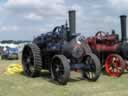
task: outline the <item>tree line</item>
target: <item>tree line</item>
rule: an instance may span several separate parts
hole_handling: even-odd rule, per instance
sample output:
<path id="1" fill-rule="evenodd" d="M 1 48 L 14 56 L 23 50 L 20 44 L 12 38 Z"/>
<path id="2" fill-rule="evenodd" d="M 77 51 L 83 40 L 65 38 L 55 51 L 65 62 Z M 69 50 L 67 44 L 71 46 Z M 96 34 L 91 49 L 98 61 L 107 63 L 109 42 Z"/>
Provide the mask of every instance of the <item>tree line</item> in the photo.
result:
<path id="1" fill-rule="evenodd" d="M 9 44 L 13 44 L 11 43 L 15 44 L 26 43 L 30 43 L 32 41 L 26 40 L 3 40 L 1 41 L 0 42 L 0 43 L 5 44 L 5 43 Z"/>

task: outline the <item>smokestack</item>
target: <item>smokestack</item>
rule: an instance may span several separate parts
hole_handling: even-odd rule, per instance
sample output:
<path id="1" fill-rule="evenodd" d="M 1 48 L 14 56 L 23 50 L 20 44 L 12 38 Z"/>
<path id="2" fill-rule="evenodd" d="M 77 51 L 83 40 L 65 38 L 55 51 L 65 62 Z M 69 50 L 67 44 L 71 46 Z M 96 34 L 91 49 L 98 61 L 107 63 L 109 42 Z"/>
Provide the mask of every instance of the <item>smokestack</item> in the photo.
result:
<path id="1" fill-rule="evenodd" d="M 69 22 L 70 34 L 75 33 L 76 33 L 76 14 L 75 10 L 70 10 L 69 13 Z"/>
<path id="2" fill-rule="evenodd" d="M 122 38 L 121 36 L 122 40 L 122 41 L 126 41 L 127 39 L 127 33 L 126 28 L 127 24 L 126 26 L 126 20 L 127 16 L 126 15 L 122 15 L 120 16 L 121 26 L 121 34 Z"/>

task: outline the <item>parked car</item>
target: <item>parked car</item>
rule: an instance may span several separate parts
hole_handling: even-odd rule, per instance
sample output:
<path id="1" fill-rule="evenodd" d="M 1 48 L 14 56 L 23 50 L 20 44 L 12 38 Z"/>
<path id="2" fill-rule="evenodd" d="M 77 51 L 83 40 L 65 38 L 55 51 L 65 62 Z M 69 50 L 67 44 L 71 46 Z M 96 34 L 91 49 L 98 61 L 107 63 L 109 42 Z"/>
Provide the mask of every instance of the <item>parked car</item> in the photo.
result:
<path id="1" fill-rule="evenodd" d="M 2 53 L 3 49 L 4 48 L 0 46 L 0 56 Z"/>
<path id="2" fill-rule="evenodd" d="M 19 57 L 18 48 L 14 48 L 6 47 L 6 49 L 2 51 L 1 55 L 1 59 L 19 59 Z"/>

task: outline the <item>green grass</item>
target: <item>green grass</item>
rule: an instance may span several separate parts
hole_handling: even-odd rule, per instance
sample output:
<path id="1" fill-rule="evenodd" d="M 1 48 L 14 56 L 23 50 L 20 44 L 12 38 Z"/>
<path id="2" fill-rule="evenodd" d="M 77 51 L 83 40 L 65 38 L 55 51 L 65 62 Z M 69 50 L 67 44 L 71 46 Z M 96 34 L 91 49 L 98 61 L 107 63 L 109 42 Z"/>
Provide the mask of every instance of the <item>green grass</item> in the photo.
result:
<path id="1" fill-rule="evenodd" d="M 17 61 L 13 60 L 1 60 L 0 63 L 0 96 L 128 96 L 128 74 L 124 74 L 119 78 L 112 78 L 105 75 L 101 75 L 101 76 L 97 82 L 89 82 L 86 80 L 80 80 L 79 78 L 80 76 L 75 73 L 73 73 L 71 74 L 71 78 L 66 86 L 58 85 L 50 81 L 49 77 L 48 79 L 48 74 L 42 74 L 42 76 L 37 78 L 30 78 L 26 77 L 21 74 L 13 75 L 10 76 L 3 73 L 5 69 L 9 64 L 16 63 L 20 63 L 20 60 Z"/>

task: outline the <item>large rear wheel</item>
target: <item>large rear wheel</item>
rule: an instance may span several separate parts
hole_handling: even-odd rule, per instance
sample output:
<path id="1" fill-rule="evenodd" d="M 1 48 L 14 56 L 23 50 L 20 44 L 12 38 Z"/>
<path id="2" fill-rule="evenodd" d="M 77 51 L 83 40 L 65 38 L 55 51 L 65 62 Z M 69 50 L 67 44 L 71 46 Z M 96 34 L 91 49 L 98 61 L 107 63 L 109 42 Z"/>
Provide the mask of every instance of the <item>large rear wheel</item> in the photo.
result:
<path id="1" fill-rule="evenodd" d="M 22 57 L 22 62 L 24 73 L 26 76 L 33 77 L 39 76 L 39 75 L 41 68 L 41 63 L 42 65 L 41 61 L 41 57 L 40 52 L 41 54 L 40 50 L 37 45 L 33 44 L 29 44 L 25 46 L 23 50 Z"/>
<path id="2" fill-rule="evenodd" d="M 123 59 L 120 55 L 116 54 L 112 54 L 108 56 L 105 61 L 105 70 L 108 75 L 113 77 L 117 77 L 121 76 L 125 68 L 125 63 Z"/>
<path id="3" fill-rule="evenodd" d="M 51 66 L 51 73 L 52 79 L 56 81 L 60 84 L 62 85 L 66 85 L 70 76 L 70 68 L 69 63 L 67 59 L 64 55 L 57 55 L 53 57 L 53 60 Z"/>

